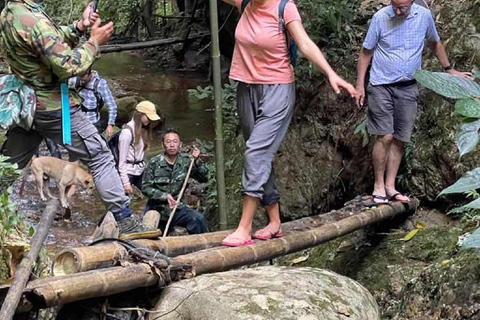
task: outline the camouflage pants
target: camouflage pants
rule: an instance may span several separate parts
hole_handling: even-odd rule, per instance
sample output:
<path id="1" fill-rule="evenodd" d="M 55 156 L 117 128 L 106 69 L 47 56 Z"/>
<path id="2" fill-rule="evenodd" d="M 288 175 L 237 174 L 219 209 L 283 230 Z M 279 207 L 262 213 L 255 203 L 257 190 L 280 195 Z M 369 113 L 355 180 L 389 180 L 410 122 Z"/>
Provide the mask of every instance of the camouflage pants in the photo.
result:
<path id="1" fill-rule="evenodd" d="M 47 137 L 67 149 L 71 157 L 80 160 L 88 166 L 93 176 L 98 191 L 108 210 L 112 212 L 117 220 L 132 214 L 129 208 L 129 198 L 125 194 L 121 180 L 115 166 L 113 158 L 104 138 L 99 134 L 97 130 L 88 120 L 79 107 L 71 107 L 71 119 L 72 145 L 63 145 L 62 138 L 61 111 L 37 111 L 30 132 L 18 127 L 7 131 L 7 139 L 1 148 L 0 153 L 10 157 L 12 162 L 18 164 L 20 168 L 25 167 L 37 150 L 42 140 Z"/>

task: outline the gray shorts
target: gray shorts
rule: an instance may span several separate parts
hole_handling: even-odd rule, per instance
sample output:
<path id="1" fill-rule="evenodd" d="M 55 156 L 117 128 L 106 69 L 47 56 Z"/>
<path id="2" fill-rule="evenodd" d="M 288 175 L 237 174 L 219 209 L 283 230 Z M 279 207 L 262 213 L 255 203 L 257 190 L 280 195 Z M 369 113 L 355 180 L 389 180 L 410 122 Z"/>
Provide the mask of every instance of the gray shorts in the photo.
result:
<path id="1" fill-rule="evenodd" d="M 383 136 L 392 133 L 394 138 L 403 142 L 409 142 L 410 140 L 417 112 L 417 104 L 419 97 L 419 91 L 416 83 L 405 83 L 400 83 L 384 85 L 373 85 L 369 84 L 367 88 L 368 100 L 368 116 L 367 129 L 370 134 Z"/>

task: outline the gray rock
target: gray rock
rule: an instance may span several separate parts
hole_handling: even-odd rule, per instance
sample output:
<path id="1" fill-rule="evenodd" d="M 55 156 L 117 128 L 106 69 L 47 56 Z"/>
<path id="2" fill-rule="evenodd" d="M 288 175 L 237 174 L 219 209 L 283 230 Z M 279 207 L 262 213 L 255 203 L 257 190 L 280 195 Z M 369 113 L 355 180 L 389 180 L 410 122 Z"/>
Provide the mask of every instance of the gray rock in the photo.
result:
<path id="1" fill-rule="evenodd" d="M 150 314 L 148 320 L 167 319 L 197 320 L 218 319 L 268 319 L 339 320 L 343 319 L 356 320 L 375 320 L 380 319 L 378 307 L 373 297 L 366 289 L 356 282 L 346 277 L 322 269 L 273 267 L 268 266 L 251 269 L 237 270 L 221 273 L 203 275 L 196 278 L 173 284 L 163 291 L 156 308 L 158 312 Z"/>

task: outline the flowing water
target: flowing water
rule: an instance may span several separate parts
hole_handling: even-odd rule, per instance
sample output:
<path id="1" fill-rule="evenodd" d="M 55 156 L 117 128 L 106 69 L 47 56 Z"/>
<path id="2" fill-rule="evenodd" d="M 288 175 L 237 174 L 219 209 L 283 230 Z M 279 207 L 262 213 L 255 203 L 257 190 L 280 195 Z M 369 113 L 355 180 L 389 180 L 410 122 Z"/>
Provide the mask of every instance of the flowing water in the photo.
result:
<path id="1" fill-rule="evenodd" d="M 183 75 L 173 72 L 167 72 L 156 69 L 154 64 L 145 63 L 141 57 L 125 53 L 105 54 L 93 67 L 104 77 L 113 82 L 124 91 L 142 96 L 160 106 L 166 121 L 164 128 L 173 127 L 181 133 L 182 139 L 187 144 L 198 138 L 204 140 L 214 140 L 214 115 L 212 111 L 213 102 L 209 100 L 199 100 L 189 95 L 188 89 L 208 85 L 203 76 L 196 74 Z M 94 229 L 97 222 L 106 209 L 98 196 L 89 196 L 79 187 L 78 191 L 71 201 L 72 213 L 71 220 L 67 221 L 62 219 L 55 221 L 47 240 L 47 247 L 52 251 L 57 251 L 68 246 L 80 245 L 88 240 Z M 24 197 L 16 199 L 20 209 L 26 216 L 29 223 L 36 225 L 45 206 L 39 199 L 38 192 L 32 176 L 28 176 Z M 161 152 L 160 132 L 156 131 L 153 135 L 153 141 L 147 156 L 149 158 Z M 131 200 L 131 208 L 138 213 L 143 211 L 146 200 Z M 50 189 L 54 194 L 58 194 L 56 185 L 52 184 Z M 64 159 L 68 159 L 65 153 Z M 19 182 L 15 187 L 19 188 Z"/>

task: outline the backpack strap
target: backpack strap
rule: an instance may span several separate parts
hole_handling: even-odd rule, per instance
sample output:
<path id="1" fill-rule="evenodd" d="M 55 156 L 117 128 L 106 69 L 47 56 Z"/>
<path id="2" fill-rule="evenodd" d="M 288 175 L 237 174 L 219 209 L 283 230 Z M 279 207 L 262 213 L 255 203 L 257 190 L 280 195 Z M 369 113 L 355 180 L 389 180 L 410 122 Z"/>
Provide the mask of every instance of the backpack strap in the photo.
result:
<path id="1" fill-rule="evenodd" d="M 97 112 L 101 112 L 100 111 L 104 104 L 104 101 L 98 89 L 101 79 L 102 78 L 96 78 L 94 83 L 93 86 L 93 92 L 95 97 L 97 101 Z"/>
<path id="2" fill-rule="evenodd" d="M 289 54 L 290 58 L 290 63 L 294 66 L 296 65 L 297 51 L 297 47 L 294 41 L 294 40 L 290 35 L 286 27 L 284 16 L 285 9 L 286 5 L 290 0 L 281 0 L 279 6 L 279 29 L 284 33 L 286 38 L 287 50 Z"/>
<path id="3" fill-rule="evenodd" d="M 286 32 L 286 27 L 284 19 L 284 13 L 286 5 L 289 0 L 281 0 L 279 6 L 279 27 L 282 32 Z"/>
<path id="4" fill-rule="evenodd" d="M 123 127 L 122 125 L 122 130 L 127 129 L 129 130 L 132 136 L 132 137 L 130 145 L 133 149 L 134 161 L 127 161 L 127 163 L 132 164 L 140 164 L 144 162 L 144 160 L 138 161 L 136 157 L 135 148 L 134 141 L 135 143 L 135 137 L 134 132 L 132 128 L 126 124 Z"/>
<path id="5" fill-rule="evenodd" d="M 246 7 L 250 2 L 250 0 L 242 0 L 241 7 L 241 13 L 243 13 Z"/>

